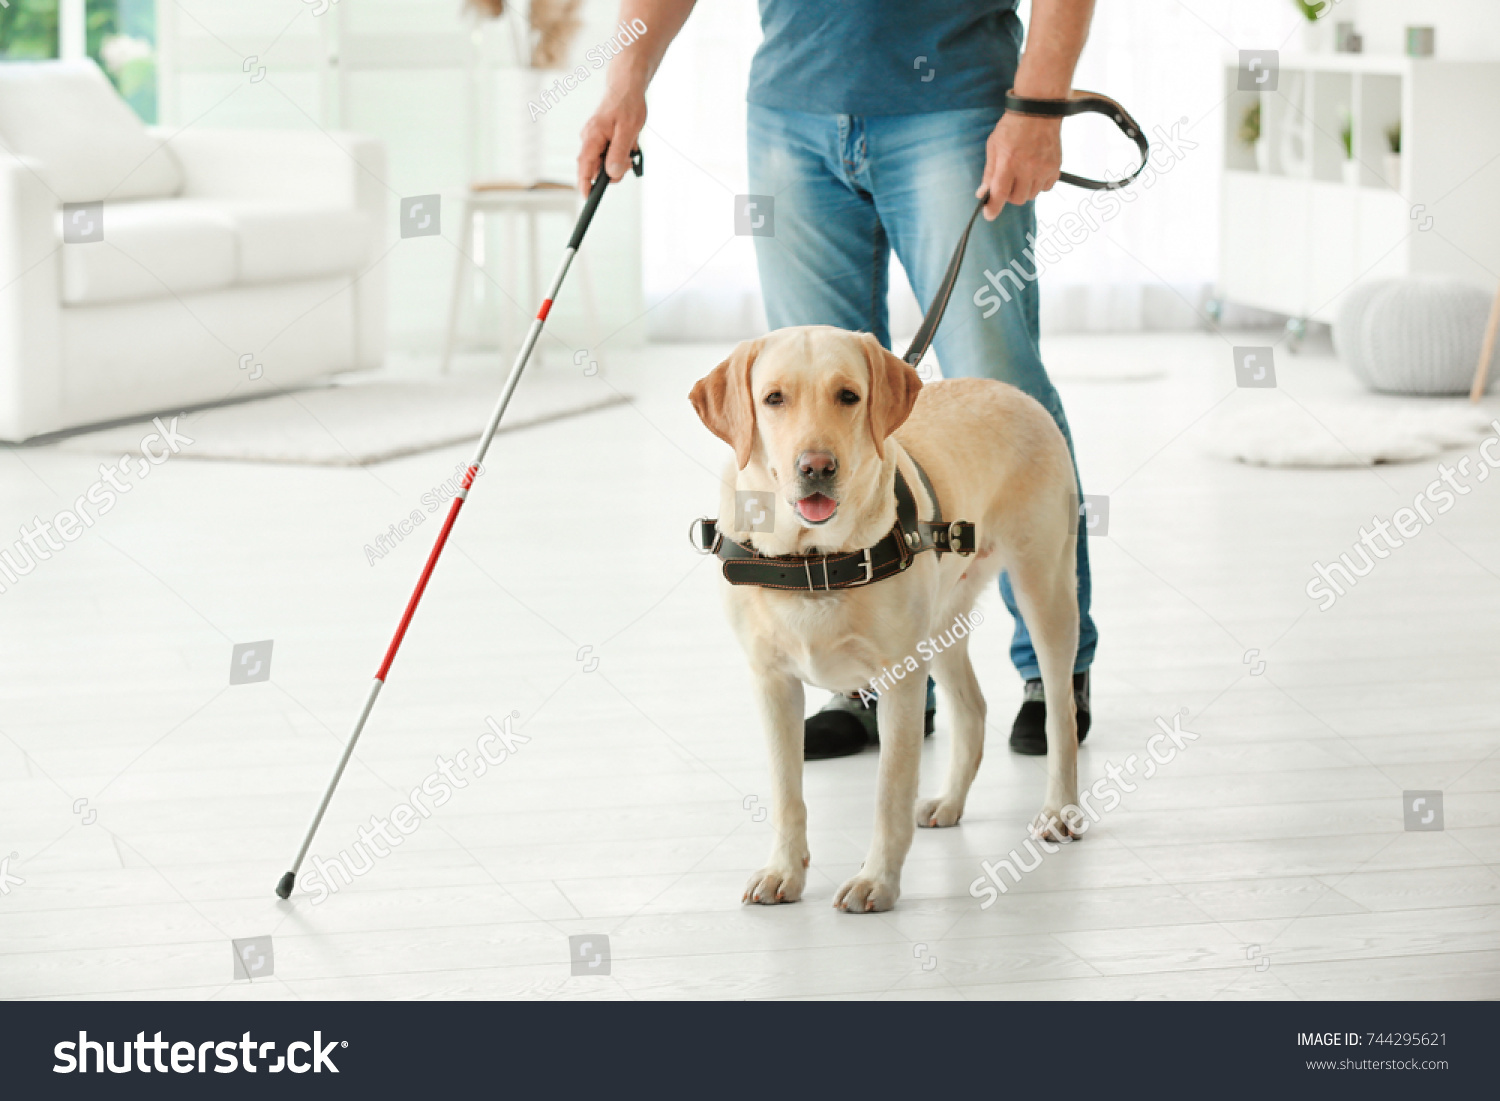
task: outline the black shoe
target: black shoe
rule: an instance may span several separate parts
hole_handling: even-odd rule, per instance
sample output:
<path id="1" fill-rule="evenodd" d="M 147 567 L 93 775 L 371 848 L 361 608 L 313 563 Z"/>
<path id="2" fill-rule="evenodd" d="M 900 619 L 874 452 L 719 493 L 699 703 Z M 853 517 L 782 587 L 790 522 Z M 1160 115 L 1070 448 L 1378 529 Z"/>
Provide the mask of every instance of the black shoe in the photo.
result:
<path id="1" fill-rule="evenodd" d="M 1023 755 L 1046 756 L 1047 746 L 1045 727 L 1046 713 L 1045 696 L 1041 679 L 1026 680 L 1024 699 L 1014 722 L 1009 744 L 1012 751 Z M 1076 707 L 1078 738 L 1080 743 L 1084 740 L 1091 724 L 1089 686 L 1089 671 L 1073 674 L 1073 684 Z"/>
<path id="2" fill-rule="evenodd" d="M 877 721 L 877 704 L 873 701 L 867 705 L 860 696 L 850 697 L 840 693 L 833 696 L 821 710 L 805 720 L 804 733 L 804 760 L 829 759 L 857 754 L 870 746 L 879 744 Z M 924 722 L 924 736 L 930 736 L 934 728 L 935 710 L 926 710 Z"/>

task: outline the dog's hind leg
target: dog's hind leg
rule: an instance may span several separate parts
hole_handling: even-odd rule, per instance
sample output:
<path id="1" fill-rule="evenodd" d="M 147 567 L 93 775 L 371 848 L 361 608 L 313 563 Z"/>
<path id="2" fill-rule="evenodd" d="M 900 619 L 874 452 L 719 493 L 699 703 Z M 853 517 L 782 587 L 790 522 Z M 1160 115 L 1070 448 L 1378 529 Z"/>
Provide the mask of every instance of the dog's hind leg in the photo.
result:
<path id="1" fill-rule="evenodd" d="M 1034 835 L 1060 841 L 1082 835 L 1073 825 L 1082 816 L 1077 807 L 1077 726 L 1072 677 L 1078 642 L 1078 612 L 1073 538 L 1069 536 L 1065 552 L 1045 560 L 1019 561 L 1009 567 L 1016 602 L 1028 627 L 1037 656 L 1045 695 L 1048 778 L 1043 808 L 1030 825 Z"/>
<path id="2" fill-rule="evenodd" d="M 916 810 L 916 824 L 922 827 L 947 827 L 957 824 L 964 811 L 967 795 L 978 771 L 983 751 L 986 705 L 968 654 L 968 636 L 936 654 L 932 667 L 933 675 L 951 708 L 952 741 L 946 790 L 941 797 L 921 800 Z"/>
<path id="3" fill-rule="evenodd" d="M 756 689 L 768 742 L 773 793 L 772 824 L 776 834 L 768 864 L 752 874 L 746 886 L 741 902 L 769 904 L 799 901 L 804 888 L 810 859 L 806 835 L 806 809 L 802 791 L 804 691 L 802 681 L 782 673 L 763 673 L 757 676 Z"/>

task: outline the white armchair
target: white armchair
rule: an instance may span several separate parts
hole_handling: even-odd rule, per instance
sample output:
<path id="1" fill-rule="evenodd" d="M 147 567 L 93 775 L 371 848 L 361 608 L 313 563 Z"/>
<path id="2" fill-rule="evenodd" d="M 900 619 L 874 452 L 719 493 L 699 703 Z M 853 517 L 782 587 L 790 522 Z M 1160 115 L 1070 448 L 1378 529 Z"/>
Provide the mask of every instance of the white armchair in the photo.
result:
<path id="1" fill-rule="evenodd" d="M 378 141 L 341 132 L 145 129 L 92 62 L 0 63 L 0 439 L 17 440 L 76 426 L 284 388 L 338 371 L 378 366 L 384 358 L 387 191 L 383 147 Z M 103 228 L 79 243 L 64 243 L 64 204 L 102 202 L 102 211 L 87 211 L 74 225 L 81 232 L 99 212 Z"/>

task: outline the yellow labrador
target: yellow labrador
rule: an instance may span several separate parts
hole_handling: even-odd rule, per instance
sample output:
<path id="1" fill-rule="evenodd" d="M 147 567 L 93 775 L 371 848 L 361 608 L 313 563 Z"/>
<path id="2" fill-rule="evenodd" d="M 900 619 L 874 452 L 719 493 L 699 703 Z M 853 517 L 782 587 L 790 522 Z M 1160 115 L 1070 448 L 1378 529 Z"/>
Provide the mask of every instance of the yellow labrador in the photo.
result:
<path id="1" fill-rule="evenodd" d="M 917 554 L 907 570 L 860 588 L 795 591 L 725 583 L 726 608 L 750 662 L 770 750 L 776 839 L 768 864 L 751 876 L 743 900 L 770 904 L 798 900 L 804 889 L 809 857 L 802 790 L 804 683 L 840 692 L 868 691 L 880 676 L 878 727 L 881 747 L 874 837 L 860 873 L 839 887 L 833 905 L 848 912 L 888 911 L 899 897 L 901 873 L 915 825 L 952 826 L 959 821 L 982 756 L 985 704 L 962 638 L 935 654 L 919 644 L 946 630 L 1006 568 L 1035 644 L 1047 701 L 1048 783 L 1034 832 L 1060 841 L 1075 835 L 1063 813 L 1077 801 L 1077 738 L 1071 679 L 1078 635 L 1075 554 L 1077 500 L 1072 466 L 1063 434 L 1040 404 L 1014 387 L 992 380 L 962 379 L 923 385 L 915 370 L 868 335 L 815 325 L 784 329 L 743 344 L 693 388 L 690 399 L 702 422 L 736 452 L 722 489 L 720 532 L 766 556 L 860 550 L 880 542 L 896 522 L 895 478 L 899 468 L 924 520 L 935 515 L 913 457 L 929 477 L 945 518 L 975 522 L 975 556 Z M 937 798 L 916 801 L 928 667 L 951 706 L 952 744 L 947 789 Z M 733 506 L 737 489 L 774 497 L 774 515 L 752 532 Z"/>

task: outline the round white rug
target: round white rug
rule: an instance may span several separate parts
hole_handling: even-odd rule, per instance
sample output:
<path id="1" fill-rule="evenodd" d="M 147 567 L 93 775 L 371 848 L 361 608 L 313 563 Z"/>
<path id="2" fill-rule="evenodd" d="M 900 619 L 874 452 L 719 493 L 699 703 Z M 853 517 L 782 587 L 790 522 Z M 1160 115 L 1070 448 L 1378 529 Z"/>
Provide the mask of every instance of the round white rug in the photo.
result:
<path id="1" fill-rule="evenodd" d="M 1361 398 L 1336 404 L 1298 404 L 1288 399 L 1233 408 L 1209 418 L 1200 436 L 1205 450 L 1215 456 L 1252 465 L 1276 467 L 1351 467 L 1419 461 L 1453 448 L 1466 446 L 1499 428 L 1490 427 L 1496 413 L 1459 400 Z"/>

